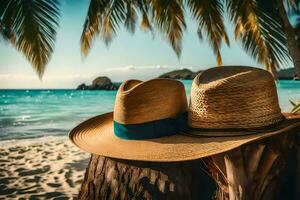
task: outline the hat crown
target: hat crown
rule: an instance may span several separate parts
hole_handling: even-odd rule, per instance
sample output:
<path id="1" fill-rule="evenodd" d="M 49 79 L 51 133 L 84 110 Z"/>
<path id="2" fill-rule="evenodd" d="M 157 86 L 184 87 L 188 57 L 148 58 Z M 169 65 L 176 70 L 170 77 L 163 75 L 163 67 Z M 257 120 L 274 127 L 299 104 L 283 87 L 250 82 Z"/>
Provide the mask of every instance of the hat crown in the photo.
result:
<path id="1" fill-rule="evenodd" d="M 169 118 L 173 118 L 187 111 L 187 103 L 185 89 L 182 83 L 179 81 L 168 79 L 154 79 L 149 81 L 144 82 L 137 80 L 130 80 L 123 83 L 120 87 L 117 93 L 115 105 L 114 110 L 114 121 L 124 124 L 139 124 L 152 121 Z"/>
<path id="2" fill-rule="evenodd" d="M 276 123 L 282 120 L 283 117 L 278 103 L 278 99 L 275 82 L 271 74 L 264 70 L 256 68 L 241 66 L 237 67 L 231 66 L 224 66 L 207 70 L 196 76 L 193 82 L 191 92 L 191 102 L 189 108 L 188 124 L 193 128 L 218 129 L 254 128 L 266 126 Z"/>

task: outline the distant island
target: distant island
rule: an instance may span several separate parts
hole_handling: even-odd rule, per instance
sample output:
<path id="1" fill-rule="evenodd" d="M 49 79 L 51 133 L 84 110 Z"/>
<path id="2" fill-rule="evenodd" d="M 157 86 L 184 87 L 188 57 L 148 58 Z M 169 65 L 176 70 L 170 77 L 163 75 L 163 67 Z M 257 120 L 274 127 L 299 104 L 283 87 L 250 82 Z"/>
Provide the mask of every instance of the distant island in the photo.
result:
<path id="1" fill-rule="evenodd" d="M 77 88 L 77 90 L 117 90 L 119 86 L 111 81 L 108 77 L 104 76 L 100 76 L 93 80 L 91 85 L 87 85 L 84 83 L 80 84 Z"/>
<path id="2" fill-rule="evenodd" d="M 77 88 L 77 90 L 117 90 L 120 84 L 114 83 L 107 77 L 105 76 L 100 76 L 93 80 L 92 84 L 91 85 L 87 85 L 84 83 L 80 84 Z M 201 73 L 203 71 L 199 71 L 195 72 L 188 69 L 179 69 L 181 70 L 176 70 L 165 73 L 159 76 L 159 78 L 166 78 L 184 80 L 193 80 L 197 74 Z M 287 68 L 289 69 L 284 69 L 279 71 L 278 74 L 278 79 L 281 80 L 293 80 L 294 69 L 292 68 Z"/>
<path id="3" fill-rule="evenodd" d="M 202 72 L 203 71 L 199 71 L 195 72 L 188 69 L 182 69 L 180 70 L 176 70 L 169 72 L 166 73 L 159 76 L 159 78 L 167 78 L 185 80 L 193 80 L 197 74 Z M 281 80 L 293 80 L 294 78 L 294 70 L 293 68 L 289 68 L 287 69 L 283 69 L 278 72 L 278 79 Z"/>
<path id="4" fill-rule="evenodd" d="M 179 69 L 181 70 L 176 70 L 169 72 L 163 74 L 158 77 L 161 78 L 168 78 L 172 79 L 189 80 L 193 80 L 196 76 L 199 73 L 203 71 L 194 72 L 188 69 Z"/>

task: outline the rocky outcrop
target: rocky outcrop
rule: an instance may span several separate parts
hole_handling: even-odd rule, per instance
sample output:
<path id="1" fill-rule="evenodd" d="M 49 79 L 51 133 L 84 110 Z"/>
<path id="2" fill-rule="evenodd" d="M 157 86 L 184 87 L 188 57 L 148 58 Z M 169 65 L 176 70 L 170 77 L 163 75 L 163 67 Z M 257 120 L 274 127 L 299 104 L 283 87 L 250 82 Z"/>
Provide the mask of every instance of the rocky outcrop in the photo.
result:
<path id="1" fill-rule="evenodd" d="M 176 70 L 169 72 L 166 73 L 159 76 L 159 78 L 168 78 L 172 79 L 189 80 L 193 80 L 198 73 L 201 73 L 201 71 L 195 72 L 188 69 L 182 69 L 180 70 Z M 283 69 L 278 71 L 278 79 L 281 80 L 292 80 L 295 78 L 294 75 L 294 68 L 289 68 L 287 69 Z"/>
<path id="2" fill-rule="evenodd" d="M 294 68 L 290 68 L 286 69 L 283 69 L 278 72 L 278 79 L 283 80 L 293 80 L 294 78 Z"/>
<path id="3" fill-rule="evenodd" d="M 116 84 L 112 83 L 110 79 L 108 77 L 102 76 L 104 77 L 98 77 L 95 79 L 93 81 L 91 85 L 87 85 L 84 83 L 80 84 L 77 88 L 77 90 L 117 90 L 118 88 L 118 86 Z"/>
<path id="4" fill-rule="evenodd" d="M 166 73 L 159 76 L 159 78 L 167 78 L 174 79 L 189 80 L 193 80 L 197 74 L 201 72 L 202 71 L 196 72 L 194 72 L 188 69 L 180 69 L 182 70 L 177 70 Z"/>
<path id="5" fill-rule="evenodd" d="M 89 85 L 88 87 L 85 83 L 80 84 L 77 88 L 77 90 L 88 90 L 89 89 Z"/>

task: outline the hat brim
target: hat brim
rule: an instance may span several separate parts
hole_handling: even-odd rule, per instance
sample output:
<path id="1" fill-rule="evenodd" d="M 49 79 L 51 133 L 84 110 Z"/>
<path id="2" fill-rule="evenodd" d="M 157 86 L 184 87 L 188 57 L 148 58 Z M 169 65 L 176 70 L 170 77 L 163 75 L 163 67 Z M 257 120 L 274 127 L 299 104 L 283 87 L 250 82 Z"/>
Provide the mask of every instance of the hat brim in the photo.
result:
<path id="1" fill-rule="evenodd" d="M 69 137 L 72 142 L 81 149 L 87 152 L 108 157 L 121 159 L 160 162 L 171 162 L 197 159 L 217 154 L 236 148 L 244 144 L 277 134 L 285 132 L 298 126 L 300 126 L 300 117 L 296 119 L 287 119 L 282 122 L 277 130 L 255 134 L 241 136 L 213 137 L 193 137 L 182 134 L 178 134 L 170 136 L 152 139 L 140 140 L 127 140 L 119 138 L 113 133 L 113 113 L 112 112 L 96 116 L 80 124 L 70 132 Z"/>

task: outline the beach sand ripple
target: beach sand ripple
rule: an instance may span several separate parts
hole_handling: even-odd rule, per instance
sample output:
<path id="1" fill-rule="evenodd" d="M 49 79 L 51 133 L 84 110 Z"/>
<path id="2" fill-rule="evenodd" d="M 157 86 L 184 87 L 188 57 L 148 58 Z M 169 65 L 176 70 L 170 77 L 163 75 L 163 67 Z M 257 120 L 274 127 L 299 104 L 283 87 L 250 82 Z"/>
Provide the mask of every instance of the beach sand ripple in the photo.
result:
<path id="1" fill-rule="evenodd" d="M 80 150 L 70 143 L 68 139 L 64 137 L 54 138 L 44 140 L 28 140 L 27 142 L 21 141 L 6 143 L 1 143 L 0 148 L 0 199 L 71 199 L 76 198 L 79 191 L 80 185 L 83 179 L 85 170 L 87 166 L 90 155 Z"/>

